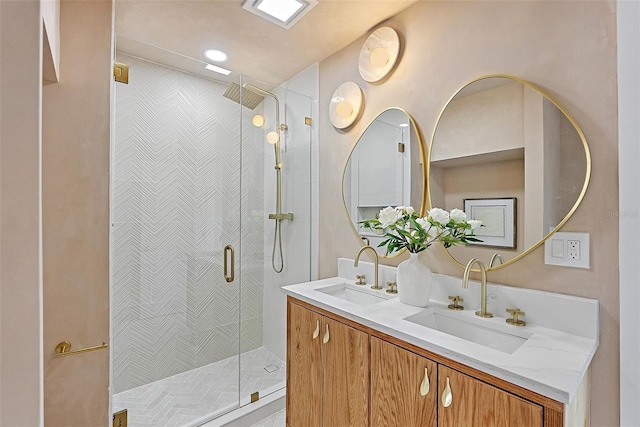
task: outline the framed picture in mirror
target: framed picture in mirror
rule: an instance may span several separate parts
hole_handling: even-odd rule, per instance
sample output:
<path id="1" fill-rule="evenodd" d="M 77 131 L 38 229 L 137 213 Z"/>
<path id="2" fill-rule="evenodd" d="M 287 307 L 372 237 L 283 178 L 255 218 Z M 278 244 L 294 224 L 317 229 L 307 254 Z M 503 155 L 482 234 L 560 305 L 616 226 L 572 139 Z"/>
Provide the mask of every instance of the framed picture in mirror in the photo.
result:
<path id="1" fill-rule="evenodd" d="M 470 244 L 478 245 L 512 249 L 516 249 L 516 217 L 516 200 L 515 196 L 510 198 L 500 198 L 492 199 L 488 198 L 472 199 L 464 199 L 464 210 L 468 218 L 482 221 L 482 226 L 476 231 L 475 235 L 482 242 L 474 242 Z"/>

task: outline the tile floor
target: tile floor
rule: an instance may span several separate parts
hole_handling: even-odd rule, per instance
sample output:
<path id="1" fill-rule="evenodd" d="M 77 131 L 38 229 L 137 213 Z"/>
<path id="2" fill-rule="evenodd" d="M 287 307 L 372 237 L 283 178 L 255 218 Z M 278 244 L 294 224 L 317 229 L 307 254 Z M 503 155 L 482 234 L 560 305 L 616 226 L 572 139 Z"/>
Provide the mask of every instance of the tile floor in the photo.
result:
<path id="1" fill-rule="evenodd" d="M 279 411 L 264 419 L 259 421 L 250 427 L 284 427 L 286 420 L 286 411 L 287 410 L 283 409 Z"/>
<path id="2" fill-rule="evenodd" d="M 284 385 L 286 378 L 285 363 L 263 347 L 240 355 L 240 367 L 236 356 L 202 367 L 113 395 L 113 412 L 128 408 L 128 426 L 133 427 L 177 427 L 189 425 L 214 413 L 223 413 L 238 406 L 238 379 L 241 371 L 240 400 L 241 405 L 248 403 L 251 393 L 258 391 L 272 391 Z M 269 426 L 284 425 L 284 414 L 282 424 L 264 424 Z"/>

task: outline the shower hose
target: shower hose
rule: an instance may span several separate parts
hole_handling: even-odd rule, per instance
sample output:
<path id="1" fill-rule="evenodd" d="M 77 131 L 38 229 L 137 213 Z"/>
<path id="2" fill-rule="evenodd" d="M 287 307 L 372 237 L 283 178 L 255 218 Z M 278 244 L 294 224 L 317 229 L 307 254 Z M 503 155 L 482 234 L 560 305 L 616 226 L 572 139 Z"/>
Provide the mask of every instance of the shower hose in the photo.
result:
<path id="1" fill-rule="evenodd" d="M 276 219 L 275 224 L 273 244 L 272 255 L 272 266 L 273 270 L 277 273 L 281 273 L 284 267 L 284 263 L 282 246 L 281 235 L 281 220 Z M 279 248 L 280 264 L 280 268 L 276 267 L 276 262 L 275 258 L 276 254 L 276 246 L 280 247 Z"/>

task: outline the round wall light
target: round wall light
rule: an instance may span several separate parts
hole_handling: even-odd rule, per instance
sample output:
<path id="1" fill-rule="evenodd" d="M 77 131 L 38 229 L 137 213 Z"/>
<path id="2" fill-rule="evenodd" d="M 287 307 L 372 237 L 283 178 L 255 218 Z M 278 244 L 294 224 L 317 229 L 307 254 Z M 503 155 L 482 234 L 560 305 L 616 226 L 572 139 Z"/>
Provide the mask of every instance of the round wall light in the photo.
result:
<path id="1" fill-rule="evenodd" d="M 343 100 L 336 105 L 336 112 L 339 117 L 345 118 L 349 117 L 352 113 L 353 112 L 353 108 L 349 101 L 345 100 Z"/>
<path id="2" fill-rule="evenodd" d="M 397 32 L 393 29 L 389 27 L 382 27 L 375 30 L 366 40 L 360 52 L 358 64 L 360 74 L 365 81 L 372 83 L 378 82 L 386 77 L 394 68 L 399 58 L 400 48 L 400 40 Z"/>
<path id="3" fill-rule="evenodd" d="M 264 125 L 265 121 L 264 117 L 262 115 L 258 114 L 256 115 L 254 115 L 252 119 L 252 124 L 256 127 L 261 127 Z"/>
<path id="4" fill-rule="evenodd" d="M 384 67 L 389 61 L 389 53 L 384 47 L 379 47 L 372 50 L 369 59 L 370 62 L 373 67 L 378 68 Z"/>
<path id="5" fill-rule="evenodd" d="M 272 144 L 276 144 L 279 140 L 280 138 L 278 133 L 274 131 L 268 132 L 266 138 L 268 143 Z"/>
<path id="6" fill-rule="evenodd" d="M 339 129 L 344 129 L 354 124 L 358 118 L 363 107 L 364 99 L 361 89 L 355 82 L 344 82 L 336 89 L 332 96 L 329 108 L 329 114 L 330 120 L 333 126 Z"/>

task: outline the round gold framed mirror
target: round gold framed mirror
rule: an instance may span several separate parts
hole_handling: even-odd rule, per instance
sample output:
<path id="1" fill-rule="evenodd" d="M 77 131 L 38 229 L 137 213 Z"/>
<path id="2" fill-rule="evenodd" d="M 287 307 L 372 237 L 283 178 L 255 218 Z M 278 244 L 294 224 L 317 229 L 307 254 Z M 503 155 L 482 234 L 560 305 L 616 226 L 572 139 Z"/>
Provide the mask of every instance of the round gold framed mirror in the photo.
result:
<path id="1" fill-rule="evenodd" d="M 430 206 L 439 206 L 449 210 L 453 208 L 463 209 L 468 217 L 483 221 L 483 226 L 475 234 L 483 242 L 446 249 L 453 260 L 462 267 L 473 258 L 478 258 L 492 270 L 511 265 L 534 250 L 567 222 L 582 200 L 587 189 L 591 172 L 591 161 L 589 148 L 583 132 L 565 108 L 544 91 L 527 81 L 509 75 L 487 75 L 471 81 L 455 93 L 441 112 L 433 132 L 428 153 L 428 197 Z"/>
<path id="2" fill-rule="evenodd" d="M 369 244 L 378 250 L 379 256 L 387 257 L 385 249 L 376 247 L 383 240 L 381 236 L 359 226 L 360 221 L 375 218 L 381 209 L 388 206 L 411 206 L 422 215 L 426 207 L 426 153 L 420 132 L 413 118 L 403 108 L 391 107 L 379 114 L 367 127 L 354 146 L 347 161 L 343 174 L 343 200 L 345 211 L 350 221 L 354 233 L 363 245 Z M 405 250 L 387 256 L 395 257 Z"/>

